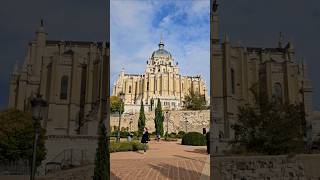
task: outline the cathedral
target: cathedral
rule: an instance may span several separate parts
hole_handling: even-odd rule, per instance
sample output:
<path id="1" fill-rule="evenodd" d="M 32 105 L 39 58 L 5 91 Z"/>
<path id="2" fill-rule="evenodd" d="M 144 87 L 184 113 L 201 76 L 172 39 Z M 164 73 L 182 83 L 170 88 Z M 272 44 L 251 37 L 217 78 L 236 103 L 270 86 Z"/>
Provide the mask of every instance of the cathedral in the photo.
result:
<path id="1" fill-rule="evenodd" d="M 196 76 L 184 76 L 180 74 L 178 62 L 175 62 L 170 52 L 165 49 L 165 45 L 161 39 L 158 45 L 158 49 L 153 52 L 151 56 L 146 62 L 146 66 L 144 74 L 126 74 L 123 68 L 113 87 L 113 96 L 117 96 L 121 93 L 123 93 L 125 97 L 124 101 L 125 107 L 125 112 L 130 113 L 139 112 L 141 101 L 145 106 L 146 111 L 152 111 L 157 104 L 159 98 L 163 108 L 169 110 L 178 110 L 183 108 L 184 104 L 184 99 L 191 91 L 202 95 L 206 100 L 208 100 L 206 84 L 204 80 L 200 75 Z"/>
<path id="2" fill-rule="evenodd" d="M 233 44 L 226 34 L 221 42 L 219 28 L 218 5 L 216 1 L 213 1 L 211 9 L 211 79 L 211 103 L 213 104 L 211 124 L 213 131 L 211 133 L 212 142 L 216 143 L 212 147 L 217 150 L 217 146 L 234 138 L 234 134 L 231 127 L 237 120 L 238 107 L 247 104 L 254 104 L 254 95 L 251 89 L 257 87 L 259 92 L 266 94 L 269 99 L 276 98 L 280 99 L 284 103 L 303 103 L 306 114 L 307 126 L 311 125 L 313 109 L 312 106 L 312 92 L 313 90 L 311 82 L 308 78 L 308 74 L 306 64 L 302 59 L 298 59 L 295 55 L 295 50 L 292 42 L 284 42 L 282 37 L 277 44 L 276 42 L 274 47 L 247 47 L 240 44 Z M 316 134 L 313 131 L 313 136 Z"/>
<path id="3" fill-rule="evenodd" d="M 36 94 L 40 94 L 44 100 L 48 103 L 47 109 L 43 116 L 42 126 L 46 129 L 46 135 L 73 135 L 77 134 L 96 135 L 96 131 L 98 123 L 97 119 L 101 94 L 101 78 L 103 57 L 108 55 L 109 44 L 101 42 L 67 41 L 48 40 L 42 20 L 41 24 L 37 30 L 35 39 L 29 42 L 27 48 L 27 54 L 22 68 L 20 70 L 17 64 L 11 74 L 10 83 L 9 108 L 15 108 L 24 111 L 31 111 L 30 101 Z"/>

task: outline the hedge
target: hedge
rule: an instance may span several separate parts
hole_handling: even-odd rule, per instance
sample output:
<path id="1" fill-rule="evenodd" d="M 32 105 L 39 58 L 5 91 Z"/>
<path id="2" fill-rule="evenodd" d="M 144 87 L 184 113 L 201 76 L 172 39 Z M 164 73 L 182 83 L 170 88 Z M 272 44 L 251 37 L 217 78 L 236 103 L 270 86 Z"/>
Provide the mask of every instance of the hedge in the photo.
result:
<path id="1" fill-rule="evenodd" d="M 142 150 L 144 149 L 144 145 L 138 141 L 132 141 L 128 142 L 130 141 L 120 142 L 119 143 L 117 142 L 112 141 L 110 142 L 109 151 L 110 153 L 114 152 L 131 151 L 135 151 Z"/>
<path id="2" fill-rule="evenodd" d="M 184 134 L 182 138 L 182 145 L 186 145 L 199 146 L 205 146 L 206 144 L 206 137 L 202 134 L 198 132 L 190 132 L 185 134 Z"/>

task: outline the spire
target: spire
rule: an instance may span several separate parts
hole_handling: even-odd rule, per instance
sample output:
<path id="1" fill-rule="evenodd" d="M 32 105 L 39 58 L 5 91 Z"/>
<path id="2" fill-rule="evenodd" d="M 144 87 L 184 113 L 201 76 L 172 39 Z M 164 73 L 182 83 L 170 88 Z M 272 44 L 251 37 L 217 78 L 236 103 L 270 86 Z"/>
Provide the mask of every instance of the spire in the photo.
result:
<path id="1" fill-rule="evenodd" d="M 229 37 L 227 33 L 224 35 L 224 43 L 229 43 Z"/>
<path id="2" fill-rule="evenodd" d="M 45 33 L 44 24 L 44 22 L 42 18 L 40 21 L 40 26 L 37 28 L 36 33 Z"/>
<path id="3" fill-rule="evenodd" d="M 281 31 L 279 34 L 278 48 L 283 48 L 283 35 Z"/>
<path id="4" fill-rule="evenodd" d="M 159 44 L 157 45 L 159 45 L 159 49 L 164 49 L 163 36 L 161 32 L 160 40 Z"/>
<path id="5" fill-rule="evenodd" d="M 13 74 L 19 74 L 18 69 L 18 61 L 16 61 L 16 62 L 13 69 Z"/>

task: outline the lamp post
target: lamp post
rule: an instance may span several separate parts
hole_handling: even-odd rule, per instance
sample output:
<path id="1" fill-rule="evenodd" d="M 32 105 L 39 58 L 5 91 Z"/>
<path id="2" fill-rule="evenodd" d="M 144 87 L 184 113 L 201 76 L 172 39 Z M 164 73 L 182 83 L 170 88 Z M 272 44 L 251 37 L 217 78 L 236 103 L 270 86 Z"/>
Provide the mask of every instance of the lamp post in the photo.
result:
<path id="1" fill-rule="evenodd" d="M 131 118 L 129 123 L 130 127 L 130 134 L 131 132 L 131 127 L 133 120 L 132 122 L 132 118 Z"/>
<path id="2" fill-rule="evenodd" d="M 168 137 L 168 130 L 169 122 L 168 124 L 169 120 L 169 114 L 167 110 L 166 112 L 166 117 L 167 123 L 167 127 L 166 140 Z"/>
<path id="3" fill-rule="evenodd" d="M 185 124 L 186 134 L 187 132 L 187 125 L 188 121 L 186 117 L 185 120 Z"/>
<path id="4" fill-rule="evenodd" d="M 44 110 L 45 107 L 47 107 L 47 102 L 44 100 L 42 98 L 40 94 L 37 94 L 36 97 L 35 97 L 30 101 L 32 109 L 32 118 L 34 122 L 34 138 L 33 149 L 32 162 L 31 171 L 30 180 L 34 180 L 35 179 L 36 165 L 36 156 L 37 146 L 40 128 L 40 120 L 42 120 L 42 114 Z"/>
<path id="5" fill-rule="evenodd" d="M 117 142 L 120 142 L 120 130 L 121 122 L 122 112 L 123 114 L 122 109 L 124 109 L 124 103 L 125 95 L 122 91 L 120 94 L 120 99 L 121 103 L 120 101 L 119 114 L 119 122 L 118 129 L 117 138 Z"/>

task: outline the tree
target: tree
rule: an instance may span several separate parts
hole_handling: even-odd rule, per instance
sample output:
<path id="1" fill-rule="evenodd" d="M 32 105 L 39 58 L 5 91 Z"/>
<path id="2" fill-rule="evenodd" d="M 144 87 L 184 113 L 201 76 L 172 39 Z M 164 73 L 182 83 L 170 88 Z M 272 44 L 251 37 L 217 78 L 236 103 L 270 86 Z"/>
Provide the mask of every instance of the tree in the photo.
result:
<path id="1" fill-rule="evenodd" d="M 186 94 L 184 100 L 185 108 L 189 110 L 202 110 L 206 108 L 206 102 L 205 97 L 204 95 L 200 95 L 199 93 L 192 90 L 191 89 L 187 95 Z"/>
<path id="2" fill-rule="evenodd" d="M 115 96 L 111 96 L 110 99 L 110 111 L 113 113 L 118 113 L 122 114 L 124 111 L 124 105 L 120 98 L 121 97 Z"/>
<path id="3" fill-rule="evenodd" d="M 269 102 L 265 97 L 264 101 L 259 103 L 261 106 L 255 106 L 247 105 L 239 107 L 238 122 L 232 126 L 235 132 L 235 140 L 231 143 L 238 149 L 244 149 L 248 152 L 251 152 L 267 154 L 284 154 L 292 152 L 302 152 L 304 148 L 303 138 L 305 134 L 305 113 L 301 104 L 283 104 L 278 101 Z"/>
<path id="4" fill-rule="evenodd" d="M 139 132 L 138 134 L 139 136 L 142 135 L 145 125 L 145 119 L 146 119 L 144 111 L 144 105 L 142 100 L 141 99 L 141 104 L 139 117 L 138 124 L 138 132 Z"/>
<path id="5" fill-rule="evenodd" d="M 156 134 L 161 134 L 159 135 L 163 136 L 164 132 L 163 126 L 164 118 L 161 105 L 160 99 L 158 99 L 157 108 L 156 106 L 155 113 L 155 118 L 154 120 L 155 124 Z"/>
<path id="6" fill-rule="evenodd" d="M 99 133 L 98 146 L 96 150 L 95 165 L 94 170 L 94 174 L 93 179 L 96 180 L 105 180 L 109 179 L 110 175 L 109 174 L 109 167 L 110 169 L 109 162 L 109 152 L 108 141 L 107 137 L 106 130 L 104 123 L 100 123 L 99 128 Z"/>
<path id="7" fill-rule="evenodd" d="M 16 109 L 8 109 L 0 112 L 0 162 L 10 162 L 20 160 L 28 160 L 32 163 L 32 153 L 34 138 L 34 122 L 31 113 L 25 112 L 20 111 Z M 45 141 L 45 129 L 40 127 L 40 132 L 37 147 L 37 152 L 36 163 L 38 167 L 46 156 Z"/>

